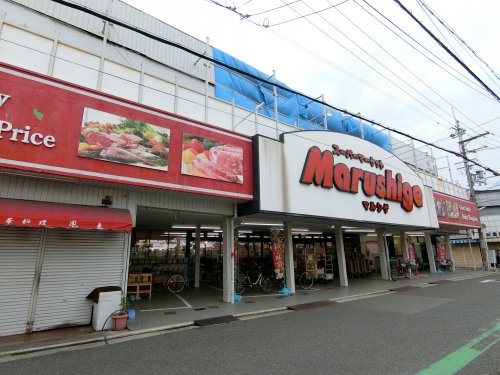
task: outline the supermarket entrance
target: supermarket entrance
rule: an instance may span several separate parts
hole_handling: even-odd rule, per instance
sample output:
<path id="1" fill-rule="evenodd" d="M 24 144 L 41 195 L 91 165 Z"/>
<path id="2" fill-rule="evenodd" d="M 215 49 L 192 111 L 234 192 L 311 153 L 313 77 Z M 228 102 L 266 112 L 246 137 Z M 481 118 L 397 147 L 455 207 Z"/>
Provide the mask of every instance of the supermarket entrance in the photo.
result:
<path id="1" fill-rule="evenodd" d="M 132 233 L 128 270 L 127 296 L 143 311 L 161 310 L 170 311 L 196 306 L 197 302 L 191 299 L 193 295 L 205 297 L 209 295 L 220 303 L 223 298 L 223 217 L 204 213 L 162 209 L 147 207 L 138 207 L 137 216 L 137 224 Z M 189 300 L 185 293 L 196 289 L 196 293 L 189 293 Z"/>

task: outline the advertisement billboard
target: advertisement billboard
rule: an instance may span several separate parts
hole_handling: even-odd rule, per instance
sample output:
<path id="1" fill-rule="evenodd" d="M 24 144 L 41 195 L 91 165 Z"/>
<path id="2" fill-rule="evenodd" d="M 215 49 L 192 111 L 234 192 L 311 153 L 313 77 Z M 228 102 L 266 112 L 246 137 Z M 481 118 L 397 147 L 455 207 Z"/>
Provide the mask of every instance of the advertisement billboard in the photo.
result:
<path id="1" fill-rule="evenodd" d="M 440 226 L 452 226 L 476 229 L 480 227 L 479 212 L 476 204 L 470 201 L 448 195 L 438 192 L 433 192 L 436 212 Z"/>
<path id="2" fill-rule="evenodd" d="M 0 64 L 0 167 L 56 175 L 103 181 L 239 199 L 245 201 L 252 199 L 252 143 L 250 138 L 227 130 L 181 117 L 145 106 L 20 69 Z"/>

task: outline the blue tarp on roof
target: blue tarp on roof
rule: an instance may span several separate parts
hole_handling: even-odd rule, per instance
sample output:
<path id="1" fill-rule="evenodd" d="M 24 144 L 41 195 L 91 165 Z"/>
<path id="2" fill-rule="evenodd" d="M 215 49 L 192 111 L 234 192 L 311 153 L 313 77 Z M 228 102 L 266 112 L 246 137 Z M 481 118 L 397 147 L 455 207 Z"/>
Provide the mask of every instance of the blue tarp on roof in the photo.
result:
<path id="1" fill-rule="evenodd" d="M 326 108 L 321 103 L 313 102 L 303 96 L 278 88 L 278 112 L 280 121 L 304 130 L 324 130 L 324 111 L 331 111 L 331 115 L 326 117 L 328 130 L 360 137 L 390 152 L 392 151 L 389 135 L 353 117 L 345 115 L 338 111 Z M 273 86 L 253 78 L 229 71 L 225 68 L 216 65 L 214 69 L 216 82 L 215 93 L 217 98 L 227 101 L 234 100 L 235 105 L 254 110 L 257 105 L 264 102 L 265 106 L 258 112 L 274 119 L 274 101 Z M 269 76 L 236 58 L 213 47 L 213 56 L 215 60 L 249 73 L 264 80 L 273 81 Z M 277 82 L 280 86 L 289 87 L 279 80 Z"/>

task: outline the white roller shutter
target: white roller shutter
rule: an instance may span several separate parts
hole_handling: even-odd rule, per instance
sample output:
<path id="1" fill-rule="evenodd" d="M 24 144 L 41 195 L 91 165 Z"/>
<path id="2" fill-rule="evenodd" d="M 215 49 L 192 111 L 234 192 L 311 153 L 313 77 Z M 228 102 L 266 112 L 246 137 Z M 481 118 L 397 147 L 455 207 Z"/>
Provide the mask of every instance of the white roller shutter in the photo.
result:
<path id="1" fill-rule="evenodd" d="M 42 229 L 28 228 L 21 228 L 0 226 L 0 332 L 0 336 L 8 335 L 21 334 L 26 332 L 36 266 L 42 233 Z"/>
<path id="2" fill-rule="evenodd" d="M 92 307 L 93 303 L 85 298 L 95 287 L 112 286 L 122 286 L 124 261 L 128 233 L 111 231 L 97 231 L 50 229 L 47 233 L 44 257 L 33 327 L 33 331 L 78 325 L 90 325 Z"/>

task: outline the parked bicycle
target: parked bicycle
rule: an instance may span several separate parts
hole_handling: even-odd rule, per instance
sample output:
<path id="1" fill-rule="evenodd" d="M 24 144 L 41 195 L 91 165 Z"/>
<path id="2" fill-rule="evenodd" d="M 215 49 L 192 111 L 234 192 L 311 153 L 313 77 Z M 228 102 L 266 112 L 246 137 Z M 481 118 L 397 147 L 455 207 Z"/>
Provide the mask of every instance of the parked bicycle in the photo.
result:
<path id="1" fill-rule="evenodd" d="M 160 285 L 163 289 L 167 289 L 171 292 L 175 294 L 180 293 L 184 289 L 186 285 L 186 281 L 184 277 L 180 274 L 167 274 L 165 275 L 159 275 L 154 277 L 154 283 Z"/>
<path id="2" fill-rule="evenodd" d="M 413 261 L 407 260 L 403 260 L 399 259 L 390 259 L 390 268 L 391 270 L 390 275 L 392 280 L 395 281 L 403 277 L 408 279 L 412 279 L 416 274 L 416 270 L 417 264 Z"/>
<path id="3" fill-rule="evenodd" d="M 296 282 L 299 286 L 301 289 L 306 290 L 311 289 L 313 285 L 315 280 L 314 276 L 311 272 L 307 271 L 305 271 L 300 273 L 296 273 Z"/>
<path id="4" fill-rule="evenodd" d="M 437 259 L 435 260 L 436 264 L 436 267 L 439 268 L 439 267 L 445 270 L 452 271 L 453 269 L 453 263 L 451 259 L 441 260 Z"/>
<path id="5" fill-rule="evenodd" d="M 255 274 L 255 278 L 252 282 L 252 280 L 249 273 L 245 273 L 241 272 L 237 274 L 235 278 L 236 286 L 236 292 L 239 294 L 243 293 L 247 288 L 253 289 L 251 288 L 258 286 L 262 292 L 267 294 L 271 291 L 271 287 L 272 283 L 270 278 L 265 276 L 264 275 L 260 266 L 258 265 L 253 265 L 256 270 Z"/>

